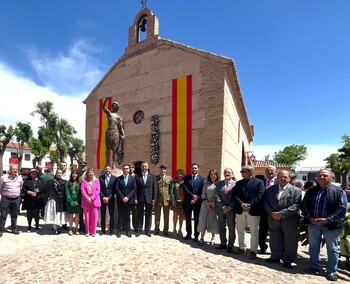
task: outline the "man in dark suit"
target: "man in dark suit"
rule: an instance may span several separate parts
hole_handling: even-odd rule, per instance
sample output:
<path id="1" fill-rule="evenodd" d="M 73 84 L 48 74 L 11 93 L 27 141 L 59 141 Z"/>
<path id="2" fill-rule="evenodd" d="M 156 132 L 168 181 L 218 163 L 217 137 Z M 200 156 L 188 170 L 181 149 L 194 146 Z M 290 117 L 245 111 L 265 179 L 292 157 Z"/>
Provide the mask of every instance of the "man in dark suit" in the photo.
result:
<path id="1" fill-rule="evenodd" d="M 269 228 L 268 219 L 268 215 L 265 209 L 263 207 L 260 215 L 259 232 L 259 242 L 260 252 L 261 254 L 265 254 L 268 247 L 266 241 L 268 234 Z M 277 172 L 275 166 L 270 165 L 265 168 L 265 180 L 264 178 L 265 192 L 271 186 L 275 184 L 277 184 L 277 180 L 276 176 Z M 264 199 L 264 196 L 261 198 Z"/>
<path id="2" fill-rule="evenodd" d="M 227 249 L 227 253 L 233 253 L 233 245 L 235 241 L 235 220 L 234 205 L 235 201 L 233 197 L 232 190 L 236 182 L 231 178 L 235 177 L 231 168 L 227 168 L 224 170 L 224 174 L 225 180 L 220 181 L 216 184 L 215 193 L 216 200 L 215 205 L 216 214 L 218 217 L 219 223 L 220 245 L 215 248 L 218 249 Z M 226 229 L 227 225 L 229 232 L 229 239 L 227 245 Z"/>
<path id="3" fill-rule="evenodd" d="M 137 204 L 137 228 L 136 237 L 140 236 L 143 228 L 144 219 L 145 217 L 145 233 L 148 237 L 152 237 L 151 236 L 150 230 L 152 222 L 152 210 L 157 198 L 157 185 L 156 176 L 149 172 L 149 164 L 145 162 L 141 164 L 141 172 L 136 176 L 137 188 L 136 192 Z"/>
<path id="4" fill-rule="evenodd" d="M 105 165 L 104 170 L 104 174 L 99 177 L 100 185 L 100 190 L 101 206 L 100 210 L 101 214 L 101 235 L 106 234 L 106 211 L 108 206 L 109 218 L 110 216 L 109 231 L 111 236 L 113 234 L 114 222 L 115 197 L 116 191 L 118 184 L 117 177 L 111 174 L 111 165 Z"/>
<path id="5" fill-rule="evenodd" d="M 135 195 L 136 189 L 136 180 L 134 176 L 130 176 L 130 170 L 129 165 L 125 164 L 123 166 L 123 175 L 118 177 L 119 187 L 118 185 L 117 189 L 118 224 L 117 237 L 121 237 L 121 231 L 126 227 L 126 235 L 131 238 L 130 215 L 131 208 L 134 204 Z"/>
<path id="6" fill-rule="evenodd" d="M 262 180 L 258 179 L 253 176 L 254 171 L 254 167 L 249 165 L 242 167 L 241 172 L 243 178 L 237 182 L 233 190 L 233 194 L 235 199 L 235 204 L 234 208 L 236 215 L 236 225 L 239 243 L 239 247 L 236 254 L 244 254 L 246 245 L 245 244 L 244 237 L 246 224 L 248 223 L 251 235 L 251 245 L 249 259 L 256 259 L 258 244 L 259 229 L 260 213 L 263 205 L 262 202 L 262 198 L 265 188 Z"/>
<path id="7" fill-rule="evenodd" d="M 194 241 L 197 242 L 198 240 L 199 233 L 197 230 L 199 219 L 199 215 L 202 201 L 201 198 L 203 186 L 205 182 L 205 177 L 198 174 L 198 164 L 194 162 L 191 166 L 191 174 L 185 176 L 184 180 L 185 188 L 185 193 L 184 206 L 186 217 L 186 231 L 187 233 L 183 240 L 187 240 L 191 239 L 192 231 L 192 211 L 194 214 Z"/>
<path id="8" fill-rule="evenodd" d="M 284 268 L 292 268 L 291 264 L 295 259 L 297 255 L 298 241 L 298 217 L 297 213 L 299 209 L 301 200 L 301 190 L 293 185 L 289 184 L 290 180 L 290 175 L 288 171 L 280 171 L 277 176 L 278 184 L 269 187 L 265 192 L 264 205 L 266 211 L 268 215 L 268 220 L 270 236 L 270 241 L 271 257 L 265 260 L 268 263 L 279 263 L 282 259 Z"/>

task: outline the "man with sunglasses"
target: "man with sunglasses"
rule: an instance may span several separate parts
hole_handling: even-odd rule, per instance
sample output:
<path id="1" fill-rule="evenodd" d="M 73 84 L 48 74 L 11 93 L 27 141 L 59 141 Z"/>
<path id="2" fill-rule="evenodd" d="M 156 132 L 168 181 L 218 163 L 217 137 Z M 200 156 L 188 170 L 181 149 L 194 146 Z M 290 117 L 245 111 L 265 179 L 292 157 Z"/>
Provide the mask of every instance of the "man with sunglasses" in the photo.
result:
<path id="1" fill-rule="evenodd" d="M 260 215 L 262 208 L 262 197 L 265 189 L 264 186 L 263 181 L 253 176 L 254 171 L 254 167 L 248 165 L 241 168 L 242 179 L 238 181 L 233 189 L 233 193 L 235 201 L 234 209 L 236 214 L 236 227 L 238 235 L 239 247 L 235 254 L 244 254 L 246 245 L 245 244 L 244 237 L 246 224 L 249 225 L 251 236 L 251 245 L 249 258 L 253 260 L 256 259 L 257 250 L 258 248 Z"/>

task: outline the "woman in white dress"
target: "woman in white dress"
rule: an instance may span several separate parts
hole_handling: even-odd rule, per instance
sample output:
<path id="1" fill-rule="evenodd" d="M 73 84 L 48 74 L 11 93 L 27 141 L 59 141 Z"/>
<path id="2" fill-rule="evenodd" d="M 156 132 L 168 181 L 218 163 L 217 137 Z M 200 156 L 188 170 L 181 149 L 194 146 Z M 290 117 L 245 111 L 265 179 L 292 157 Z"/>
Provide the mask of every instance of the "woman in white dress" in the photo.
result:
<path id="1" fill-rule="evenodd" d="M 203 187 L 202 195 L 201 198 L 203 201 L 201 205 L 200 213 L 199 218 L 199 222 L 197 230 L 200 234 L 200 239 L 199 244 L 202 245 L 204 244 L 204 237 L 206 231 L 212 234 L 211 245 L 215 245 L 215 234 L 219 234 L 219 226 L 217 217 L 215 211 L 215 199 L 214 197 L 216 184 L 219 178 L 216 170 L 213 169 L 209 171 L 206 182 Z"/>

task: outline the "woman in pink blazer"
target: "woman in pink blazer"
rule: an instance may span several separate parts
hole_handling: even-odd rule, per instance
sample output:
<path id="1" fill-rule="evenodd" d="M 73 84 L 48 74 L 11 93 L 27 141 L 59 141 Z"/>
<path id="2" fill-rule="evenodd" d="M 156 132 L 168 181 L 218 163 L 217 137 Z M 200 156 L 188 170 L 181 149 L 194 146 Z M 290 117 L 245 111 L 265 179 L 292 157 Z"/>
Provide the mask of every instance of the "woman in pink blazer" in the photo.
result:
<path id="1" fill-rule="evenodd" d="M 91 234 L 94 238 L 96 235 L 96 230 L 98 219 L 98 210 L 101 205 L 100 196 L 100 186 L 99 179 L 95 175 L 94 169 L 90 168 L 87 173 L 87 177 L 82 180 L 81 190 L 82 198 L 81 205 L 84 211 L 86 234 L 86 238 Z"/>

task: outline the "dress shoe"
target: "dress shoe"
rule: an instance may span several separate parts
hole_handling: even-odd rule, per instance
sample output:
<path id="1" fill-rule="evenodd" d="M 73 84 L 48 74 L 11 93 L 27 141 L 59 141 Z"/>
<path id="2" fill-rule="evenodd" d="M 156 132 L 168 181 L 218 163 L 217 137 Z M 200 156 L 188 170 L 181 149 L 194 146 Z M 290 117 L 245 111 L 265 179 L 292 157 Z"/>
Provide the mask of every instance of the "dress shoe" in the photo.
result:
<path id="1" fill-rule="evenodd" d="M 135 235 L 137 237 L 138 237 L 142 234 L 140 232 L 136 232 Z"/>
<path id="2" fill-rule="evenodd" d="M 168 231 L 163 231 L 163 235 L 167 237 L 169 236 L 169 235 Z"/>
<path id="3" fill-rule="evenodd" d="M 187 235 L 182 239 L 186 240 L 190 240 L 191 238 L 191 236 L 189 235 Z"/>
<path id="4" fill-rule="evenodd" d="M 4 236 L 3 235 L 3 232 L 1 230 L 0 232 L 0 237 Z"/>
<path id="5" fill-rule="evenodd" d="M 257 258 L 256 253 L 254 252 L 250 252 L 249 257 L 249 259 L 254 260 Z"/>
<path id="6" fill-rule="evenodd" d="M 264 260 L 266 261 L 264 262 L 269 263 L 279 263 L 280 261 L 275 259 L 269 258 Z"/>
<path id="7" fill-rule="evenodd" d="M 155 233 L 155 235 L 159 235 L 159 231 L 160 233 L 159 229 L 155 229 L 154 235 Z"/>
<path id="8" fill-rule="evenodd" d="M 227 253 L 233 254 L 233 248 L 232 247 L 228 247 L 227 249 Z"/>
<path id="9" fill-rule="evenodd" d="M 202 246 L 204 245 L 204 240 L 202 239 L 199 240 L 199 245 Z"/>
<path id="10" fill-rule="evenodd" d="M 338 278 L 336 273 L 329 273 L 326 275 L 326 279 L 330 281 L 337 281 Z"/>
<path id="11" fill-rule="evenodd" d="M 117 231 L 117 238 L 120 238 L 121 236 L 121 235 L 120 231 Z"/>
<path id="12" fill-rule="evenodd" d="M 113 235 L 113 231 L 111 231 L 110 230 L 109 235 Z"/>
<path id="13" fill-rule="evenodd" d="M 104 231 L 103 231 L 101 231 L 99 235 L 101 236 L 106 234 L 105 233 Z"/>
<path id="14" fill-rule="evenodd" d="M 284 268 L 291 269 L 292 267 L 291 263 L 287 262 L 284 262 L 283 265 Z"/>
<path id="15" fill-rule="evenodd" d="M 320 272 L 320 270 L 321 269 L 312 267 L 308 267 L 304 269 L 304 273 L 305 272 L 309 274 L 315 274 Z"/>
<path id="16" fill-rule="evenodd" d="M 151 237 L 151 233 L 149 231 L 145 231 L 145 235 L 149 237 Z"/>
<path id="17" fill-rule="evenodd" d="M 127 237 L 129 237 L 130 239 L 131 235 L 131 234 L 128 230 L 126 233 Z"/>
<path id="18" fill-rule="evenodd" d="M 198 242 L 198 237 L 196 237 L 192 240 L 195 242 Z"/>
<path id="19" fill-rule="evenodd" d="M 225 244 L 221 244 L 218 246 L 214 248 L 220 250 L 227 249 L 227 245 Z"/>
<path id="20" fill-rule="evenodd" d="M 261 254 L 267 254 L 266 250 L 268 249 L 260 249 L 258 253 Z"/>
<path id="21" fill-rule="evenodd" d="M 16 235 L 20 234 L 19 230 L 18 229 L 14 229 L 13 228 L 12 233 Z"/>
<path id="22" fill-rule="evenodd" d="M 245 250 L 240 248 L 238 248 L 235 253 L 237 255 L 243 255 L 245 252 Z"/>

